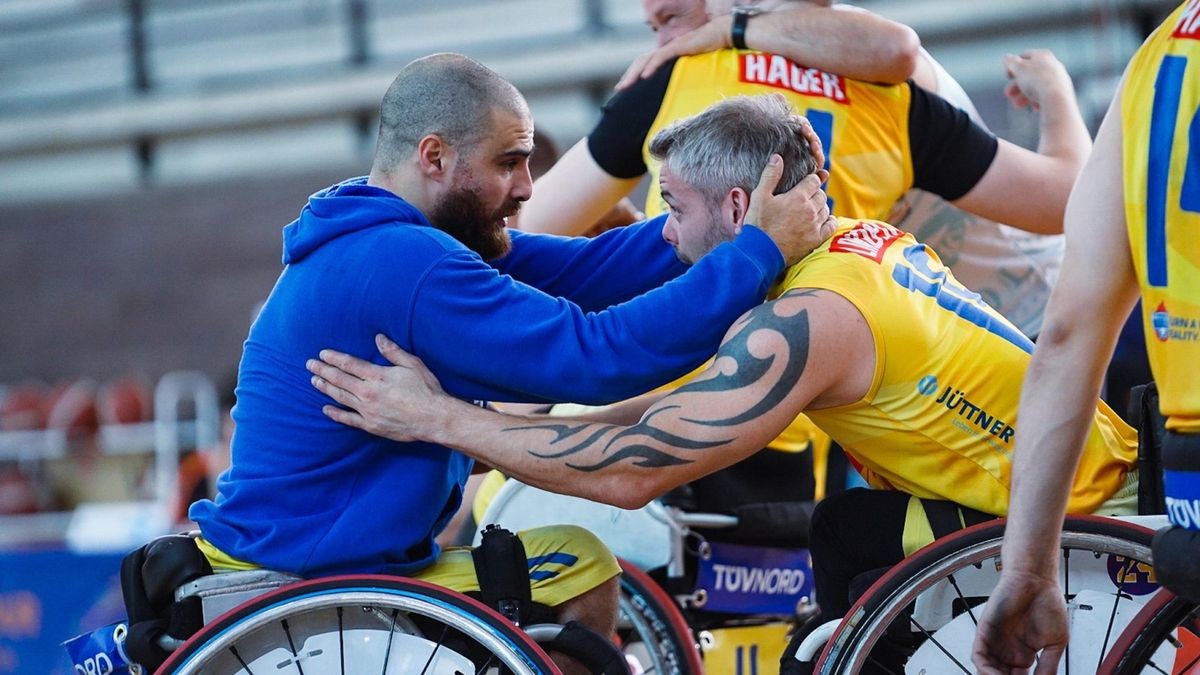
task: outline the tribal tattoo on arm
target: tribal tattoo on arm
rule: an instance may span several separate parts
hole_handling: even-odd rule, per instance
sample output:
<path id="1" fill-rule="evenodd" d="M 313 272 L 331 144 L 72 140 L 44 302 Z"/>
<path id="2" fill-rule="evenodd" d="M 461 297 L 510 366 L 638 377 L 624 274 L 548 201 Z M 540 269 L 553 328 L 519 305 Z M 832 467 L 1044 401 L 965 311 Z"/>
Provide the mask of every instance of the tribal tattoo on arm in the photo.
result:
<path id="1" fill-rule="evenodd" d="M 698 378 L 682 386 L 650 408 L 637 424 L 630 426 L 583 422 L 527 424 L 503 428 L 503 434 L 539 433 L 538 447 L 527 452 L 538 459 L 564 461 L 570 468 L 583 472 L 594 472 L 619 463 L 651 469 L 682 468 L 698 460 L 700 451 L 724 450 L 722 464 L 728 464 L 761 448 L 770 438 L 746 447 L 748 430 L 759 426 L 757 436 L 762 436 L 763 419 L 769 416 L 778 433 L 802 410 L 792 410 L 782 415 L 781 407 L 803 377 L 809 357 L 810 326 L 808 309 L 793 300 L 815 295 L 813 290 L 796 290 L 750 311 L 731 329 L 712 364 Z M 547 442 L 545 432 L 552 434 Z"/>

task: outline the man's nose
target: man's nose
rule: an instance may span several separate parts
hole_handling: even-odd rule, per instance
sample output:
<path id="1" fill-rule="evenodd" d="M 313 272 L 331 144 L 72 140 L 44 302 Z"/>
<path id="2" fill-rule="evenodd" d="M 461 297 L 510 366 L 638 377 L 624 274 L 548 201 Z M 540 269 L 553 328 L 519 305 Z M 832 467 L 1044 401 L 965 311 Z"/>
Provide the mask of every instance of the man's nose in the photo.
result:
<path id="1" fill-rule="evenodd" d="M 662 232 L 663 239 L 674 247 L 678 242 L 678 238 L 673 217 L 669 217 L 664 225 Z"/>
<path id="2" fill-rule="evenodd" d="M 527 166 L 523 166 L 517 173 L 510 193 L 512 198 L 518 201 L 526 201 L 532 196 L 532 178 Z"/>

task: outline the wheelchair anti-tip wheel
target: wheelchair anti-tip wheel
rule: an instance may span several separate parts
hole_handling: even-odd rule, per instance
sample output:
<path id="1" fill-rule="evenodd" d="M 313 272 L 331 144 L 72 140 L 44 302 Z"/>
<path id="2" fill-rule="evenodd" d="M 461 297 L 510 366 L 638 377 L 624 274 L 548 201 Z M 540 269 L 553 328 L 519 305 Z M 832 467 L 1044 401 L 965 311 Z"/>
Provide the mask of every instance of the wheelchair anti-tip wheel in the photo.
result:
<path id="1" fill-rule="evenodd" d="M 515 675 L 555 675 L 561 672 L 531 638 L 495 611 L 466 596 L 420 581 L 395 577 L 362 575 L 329 578 L 296 583 L 260 596 L 228 612 L 200 630 L 169 658 L 158 674 L 256 674 L 281 672 L 355 674 L 359 673 L 465 675 L 511 672 Z"/>

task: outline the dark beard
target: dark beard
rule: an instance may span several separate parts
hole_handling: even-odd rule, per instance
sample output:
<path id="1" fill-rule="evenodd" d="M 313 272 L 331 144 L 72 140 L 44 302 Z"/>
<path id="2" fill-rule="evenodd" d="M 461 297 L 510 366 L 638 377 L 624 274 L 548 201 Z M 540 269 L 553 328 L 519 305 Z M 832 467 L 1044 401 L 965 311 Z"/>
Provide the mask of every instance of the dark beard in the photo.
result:
<path id="1" fill-rule="evenodd" d="M 520 209 L 520 202 L 511 200 L 495 211 L 489 212 L 475 193 L 465 188 L 451 188 L 432 209 L 429 218 L 434 226 L 450 235 L 468 248 L 479 254 L 484 260 L 491 261 L 506 255 L 511 247 L 511 239 L 504 225 L 504 218 L 515 214 Z"/>

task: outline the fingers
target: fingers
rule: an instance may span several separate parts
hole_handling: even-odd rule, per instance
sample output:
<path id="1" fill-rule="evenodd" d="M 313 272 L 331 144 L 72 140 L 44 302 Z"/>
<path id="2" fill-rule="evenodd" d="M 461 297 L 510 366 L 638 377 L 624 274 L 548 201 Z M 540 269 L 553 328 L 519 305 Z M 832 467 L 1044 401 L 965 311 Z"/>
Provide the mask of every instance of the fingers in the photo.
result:
<path id="1" fill-rule="evenodd" d="M 801 131 L 802 135 L 809 144 L 810 150 L 814 157 L 816 166 L 821 167 L 826 163 L 820 138 L 807 118 L 801 116 Z"/>
<path id="2" fill-rule="evenodd" d="M 318 378 L 329 386 L 335 387 L 340 391 L 344 390 L 348 391 L 363 384 L 363 380 L 348 373 L 326 362 L 312 359 L 306 361 L 306 367 L 314 376 L 314 387 Z"/>
<path id="3" fill-rule="evenodd" d="M 667 45 L 648 54 L 642 67 L 639 77 L 643 79 L 648 78 L 654 74 L 660 66 L 668 60 L 677 56 L 673 51 L 670 43 Z"/>
<path id="4" fill-rule="evenodd" d="M 639 78 L 643 77 L 643 72 L 645 65 L 655 52 L 654 51 L 638 56 L 627 69 L 620 79 L 615 87 L 617 91 L 623 90 L 633 85 Z"/>
<path id="5" fill-rule="evenodd" d="M 1058 665 L 1064 651 L 1064 645 L 1046 646 L 1038 656 L 1034 675 L 1053 675 L 1057 673 L 1058 669 Z"/>
<path id="6" fill-rule="evenodd" d="M 333 421 L 349 426 L 361 429 L 366 431 L 366 421 L 362 416 L 351 410 L 346 410 L 332 406 L 322 406 L 322 412 Z"/>
<path id="7" fill-rule="evenodd" d="M 376 365 L 345 353 L 330 349 L 320 350 L 318 356 L 322 361 L 356 377 L 360 379 L 365 379 L 380 367 Z"/>
<path id="8" fill-rule="evenodd" d="M 782 176 L 782 159 L 780 155 L 776 154 L 772 154 L 760 177 L 760 181 L 753 192 L 760 196 L 773 194 Z M 753 203 L 754 197 L 751 198 Z"/>
<path id="9" fill-rule="evenodd" d="M 321 375 L 315 375 L 310 379 L 312 386 L 341 405 L 353 408 L 357 408 L 361 402 L 358 396 L 343 388 L 331 383 L 328 379 Z"/>
<path id="10" fill-rule="evenodd" d="M 378 333 L 375 337 L 376 346 L 380 353 L 392 363 L 397 366 L 410 367 L 410 368 L 423 365 L 420 359 L 406 352 L 402 349 L 393 341 L 385 335 Z"/>

